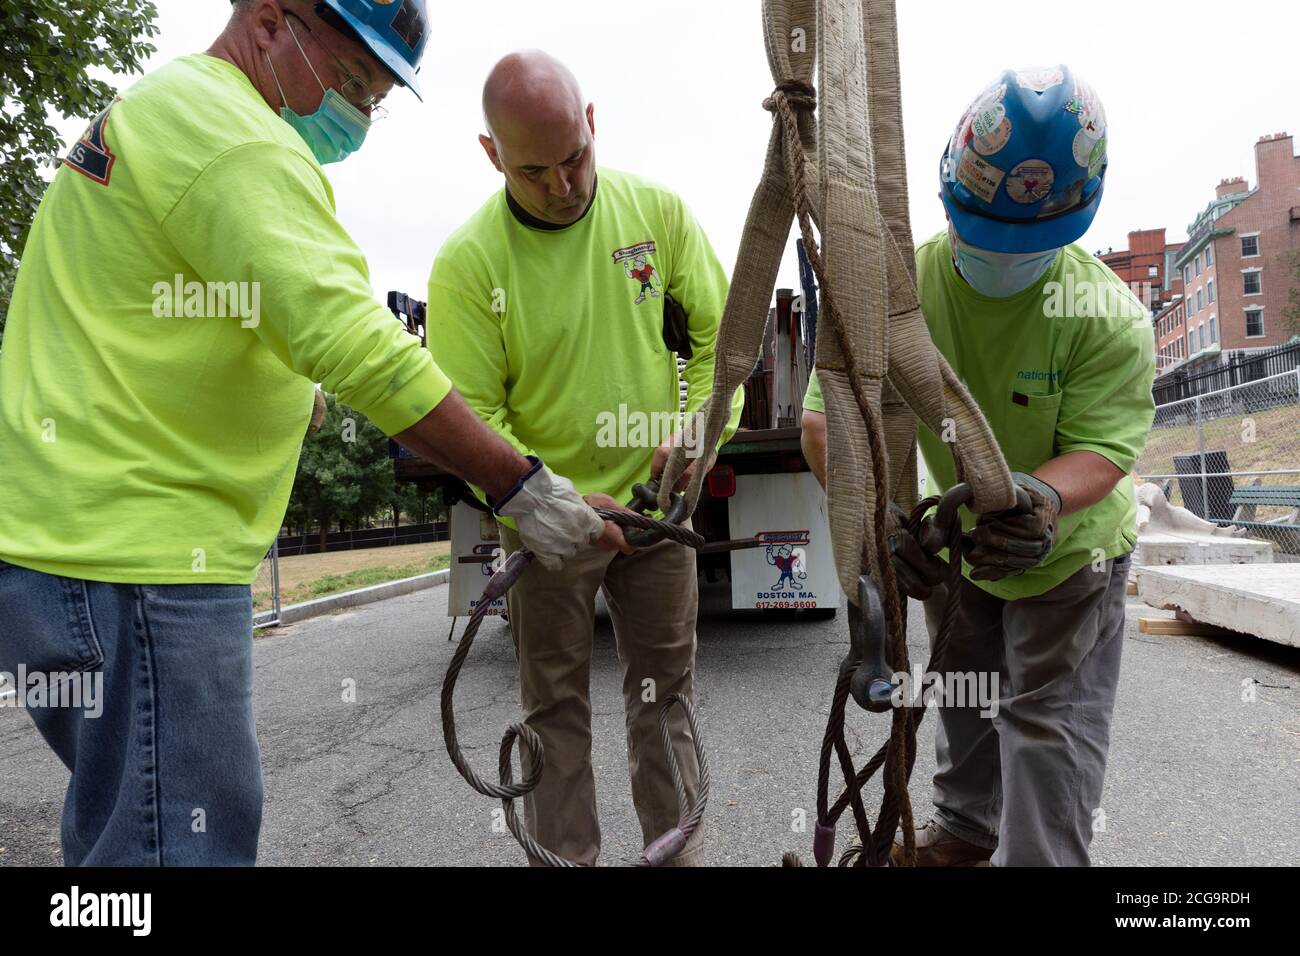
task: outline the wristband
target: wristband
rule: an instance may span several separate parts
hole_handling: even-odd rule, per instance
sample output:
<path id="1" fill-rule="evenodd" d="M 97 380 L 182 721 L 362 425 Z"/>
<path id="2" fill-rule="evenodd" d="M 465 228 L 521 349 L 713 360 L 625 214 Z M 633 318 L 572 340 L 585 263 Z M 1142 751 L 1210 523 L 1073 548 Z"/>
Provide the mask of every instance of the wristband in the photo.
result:
<path id="1" fill-rule="evenodd" d="M 500 509 L 506 505 L 523 487 L 527 481 L 543 468 L 543 462 L 539 457 L 530 455 L 526 459 L 532 463 L 530 468 L 522 474 L 507 493 L 499 500 L 495 500 L 490 496 L 485 495 L 486 499 L 494 514 L 501 515 Z"/>

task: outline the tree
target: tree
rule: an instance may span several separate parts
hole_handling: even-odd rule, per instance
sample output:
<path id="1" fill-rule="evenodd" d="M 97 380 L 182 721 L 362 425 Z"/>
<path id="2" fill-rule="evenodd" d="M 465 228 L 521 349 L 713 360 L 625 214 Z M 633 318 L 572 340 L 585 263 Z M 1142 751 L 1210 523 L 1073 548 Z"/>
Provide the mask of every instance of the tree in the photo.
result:
<path id="1" fill-rule="evenodd" d="M 5 0 L 0 3 L 0 167 L 5 170 L 0 182 L 0 333 L 2 337 L 14 279 L 32 221 L 47 184 L 41 170 L 57 165 L 60 146 L 57 132 L 47 121 L 50 112 L 90 119 L 111 102 L 116 92 L 111 84 L 87 75 L 91 67 L 117 74 L 138 72 L 154 48 L 146 39 L 157 34 L 155 5 L 149 0 Z"/>
<path id="2" fill-rule="evenodd" d="M 327 395 L 327 414 L 319 432 L 304 444 L 286 516 L 287 523 L 305 526 L 318 525 L 323 553 L 331 525 L 337 520 L 349 520 L 354 528 L 384 509 L 391 509 L 396 498 L 393 468 L 388 455 L 388 437 L 364 416 Z"/>
<path id="3" fill-rule="evenodd" d="M 1281 310 L 1287 321 L 1287 330 L 1292 337 L 1300 336 L 1300 252 L 1291 252 L 1289 259 L 1290 272 L 1293 283 L 1288 290 L 1288 305 Z"/>
<path id="4" fill-rule="evenodd" d="M 426 492 L 420 491 L 415 483 L 406 482 L 397 484 L 395 492 L 395 513 L 405 514 L 408 524 L 424 524 L 445 519 L 446 509 L 440 489 Z"/>

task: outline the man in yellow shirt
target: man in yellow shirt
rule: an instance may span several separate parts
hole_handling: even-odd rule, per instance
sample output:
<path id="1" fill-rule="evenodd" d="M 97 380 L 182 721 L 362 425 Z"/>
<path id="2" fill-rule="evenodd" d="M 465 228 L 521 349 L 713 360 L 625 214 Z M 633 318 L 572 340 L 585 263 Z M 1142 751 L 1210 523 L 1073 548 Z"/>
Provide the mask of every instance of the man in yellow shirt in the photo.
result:
<path id="1" fill-rule="evenodd" d="M 1005 72 L 971 102 L 949 143 L 941 168 L 941 194 L 951 226 L 921 245 L 916 254 L 918 292 L 931 337 L 982 408 L 1019 487 L 1034 505 L 1027 513 L 976 516 L 960 509 L 971 547 L 965 549 L 957 619 L 949 640 L 945 670 L 976 677 L 988 675 L 1001 691 L 997 709 L 972 701 L 945 703 L 939 710 L 933 820 L 916 834 L 919 865 L 1085 865 L 1100 804 L 1123 643 L 1125 586 L 1136 535 L 1136 506 L 1130 474 L 1153 422 L 1154 341 L 1147 310 L 1109 269 L 1075 242 L 1087 230 L 1101 201 L 1106 170 L 1106 113 L 1093 89 L 1064 66 L 1043 69 Z M 893 542 L 899 582 L 909 596 L 922 601 L 933 641 L 947 596 L 942 565 L 910 536 L 900 533 Z M 810 464 L 824 483 L 826 432 L 822 394 L 814 376 L 805 399 L 803 448 Z M 927 466 L 929 494 L 942 494 L 956 483 L 952 456 L 941 438 L 922 426 L 917 438 Z"/>
<path id="2" fill-rule="evenodd" d="M 485 487 L 544 564 L 554 567 L 603 534 L 604 525 L 567 482 L 491 433 L 458 396 L 434 361 L 373 298 L 365 259 L 339 223 L 322 164 L 339 161 L 360 146 L 376 108 L 395 82 L 416 90 L 416 71 L 429 32 L 424 0 L 237 0 L 227 28 L 207 53 L 182 57 L 137 82 L 104 110 L 66 157 L 39 207 L 17 278 L 0 365 L 0 663 L 50 746 L 72 771 L 61 830 L 68 865 L 236 865 L 254 862 L 262 811 L 261 775 L 252 706 L 252 611 L 249 584 L 281 525 L 318 381 L 412 450 Z M 76 689 L 83 707 L 42 705 L 32 690 L 42 685 Z"/>
<path id="3" fill-rule="evenodd" d="M 703 232 L 676 194 L 635 176 L 595 165 L 593 105 L 585 103 L 573 75 L 543 52 L 507 55 L 491 72 L 482 95 L 488 132 L 479 141 L 506 184 L 440 249 L 430 277 L 428 340 L 445 370 L 475 410 L 522 454 L 539 454 L 593 502 L 616 508 L 630 497 L 633 485 L 661 472 L 676 435 L 681 401 L 676 352 L 686 359 L 686 426 L 711 393 L 715 342 L 728 283 Z M 585 553 L 557 573 L 533 566 L 508 594 L 526 720 L 544 740 L 546 765 L 539 787 L 525 798 L 526 825 L 543 846 L 571 860 L 593 865 L 601 848 L 592 771 L 589 682 L 596 591 L 603 590 L 612 616 L 621 664 L 633 798 L 647 844 L 678 823 L 678 801 L 657 728 L 658 710 L 667 694 L 692 694 L 697 602 L 695 553 L 666 541 L 639 552 Z M 694 796 L 699 778 L 688 728 L 679 710 L 673 712 L 673 733 L 687 791 Z M 676 862 L 687 866 L 701 862 L 703 831 L 698 829 Z M 724 442 L 737 425 L 743 396 L 738 391 Z M 519 537 L 507 527 L 502 535 L 508 551 L 519 548 Z M 673 302 L 686 311 L 686 324 L 672 322 Z"/>

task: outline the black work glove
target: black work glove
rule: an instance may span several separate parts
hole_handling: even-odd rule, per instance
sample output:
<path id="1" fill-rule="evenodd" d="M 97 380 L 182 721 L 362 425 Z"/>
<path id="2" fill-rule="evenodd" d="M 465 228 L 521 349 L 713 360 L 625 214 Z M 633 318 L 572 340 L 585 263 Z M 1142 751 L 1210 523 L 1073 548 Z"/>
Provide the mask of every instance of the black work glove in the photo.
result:
<path id="1" fill-rule="evenodd" d="M 981 516 L 969 536 L 970 544 L 965 556 L 972 567 L 970 579 L 994 581 L 1022 573 L 1041 564 L 1053 548 L 1061 504 L 1059 493 L 1048 484 L 1030 475 L 1013 471 L 1012 478 L 1017 490 L 1018 506 L 1007 511 Z"/>
<path id="2" fill-rule="evenodd" d="M 906 523 L 908 516 L 899 505 L 891 501 L 889 505 L 889 516 L 887 538 L 893 567 L 900 586 L 906 595 L 917 600 L 926 600 L 931 596 L 935 588 L 944 582 L 945 564 L 936 556 L 924 550 L 914 535 L 907 530 Z"/>

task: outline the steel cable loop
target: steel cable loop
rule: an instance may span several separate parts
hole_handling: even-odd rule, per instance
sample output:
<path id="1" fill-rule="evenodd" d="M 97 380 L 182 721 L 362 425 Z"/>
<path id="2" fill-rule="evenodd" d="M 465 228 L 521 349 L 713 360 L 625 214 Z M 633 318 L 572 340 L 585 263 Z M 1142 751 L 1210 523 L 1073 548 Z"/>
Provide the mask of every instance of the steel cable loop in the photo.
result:
<path id="1" fill-rule="evenodd" d="M 452 764 L 476 792 L 501 800 L 507 827 L 530 859 L 555 868 L 580 866 L 539 845 L 527 832 L 519 818 L 513 801 L 536 789 L 545 767 L 545 751 L 540 736 L 524 722 L 512 723 L 502 738 L 499 754 L 498 783 L 487 782 L 471 766 L 458 739 L 454 710 L 454 688 L 482 623 L 492 604 L 516 583 L 533 559 L 533 553 L 524 548 L 511 555 L 488 581 L 479 604 L 471 616 L 449 663 L 440 694 L 440 714 L 444 740 Z M 678 798 L 680 814 L 678 825 L 646 848 L 639 865 L 658 865 L 672 858 L 698 827 L 706 809 L 711 779 L 694 705 L 682 695 L 669 695 L 659 713 L 660 730 Z M 694 807 L 689 803 L 668 728 L 669 713 L 674 703 L 682 706 L 692 737 L 699 770 L 699 788 Z M 697 549 L 705 544 L 704 538 L 693 530 L 633 512 L 613 509 L 594 509 L 601 518 L 624 527 L 657 532 L 680 545 Z M 521 781 L 514 782 L 511 757 L 517 743 L 520 749 Z"/>
<path id="2" fill-rule="evenodd" d="M 678 825 L 651 843 L 642 854 L 637 866 L 658 866 L 673 858 L 683 849 L 702 821 L 710 792 L 711 776 L 699 729 L 696 709 L 691 701 L 683 695 L 675 693 L 666 698 L 659 714 L 660 734 L 677 795 L 679 810 Z M 669 727 L 670 714 L 674 704 L 680 705 L 684 713 L 691 735 L 699 772 L 698 792 L 693 806 L 690 801 L 682 778 Z"/>
<path id="3" fill-rule="evenodd" d="M 855 774 L 844 734 L 845 716 L 851 676 L 859 661 L 847 656 L 840 668 L 819 760 L 817 806 L 817 827 L 831 836 L 818 836 L 818 842 L 833 840 L 834 830 L 846 807 L 853 806 L 859 842 L 847 848 L 837 860 L 838 866 L 883 866 L 890 864 L 890 853 L 900 820 L 900 803 L 891 788 L 887 786 L 873 833 L 867 822 L 860 792 L 894 751 L 894 733 Z M 961 522 L 956 517 L 946 531 L 949 557 L 944 608 L 934 646 L 927 668 L 927 672 L 942 672 L 949 635 L 958 609 L 958 591 L 961 579 Z M 903 747 L 898 758 L 902 763 L 905 779 L 909 779 L 916 758 L 916 735 L 930 704 L 922 692 L 919 707 L 914 699 L 905 703 L 895 721 L 903 721 Z M 833 805 L 827 806 L 831 757 L 832 753 L 838 755 L 846 785 Z M 932 496 L 918 503 L 910 513 L 906 525 L 909 533 L 919 536 L 926 512 L 940 502 L 940 497 Z M 783 866 L 803 866 L 797 854 L 787 853 L 783 859 Z M 904 859 L 909 866 L 915 862 L 914 850 L 909 853 L 905 842 Z M 825 852 L 834 847 L 822 842 Z"/>

